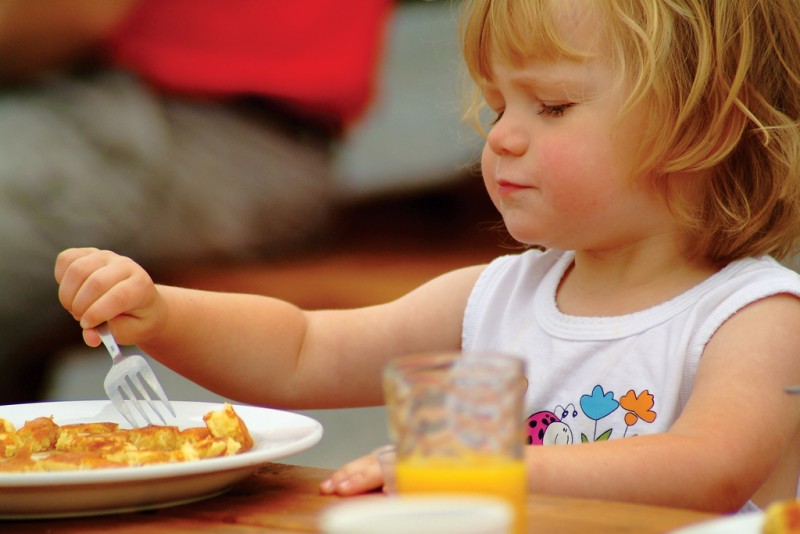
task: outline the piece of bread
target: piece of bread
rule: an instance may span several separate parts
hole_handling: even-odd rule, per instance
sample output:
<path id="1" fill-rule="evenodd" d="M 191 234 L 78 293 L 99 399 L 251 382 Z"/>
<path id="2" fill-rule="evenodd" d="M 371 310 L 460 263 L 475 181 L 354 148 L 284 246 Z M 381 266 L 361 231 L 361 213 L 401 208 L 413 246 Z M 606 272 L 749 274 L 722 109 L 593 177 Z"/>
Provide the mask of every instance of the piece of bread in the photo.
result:
<path id="1" fill-rule="evenodd" d="M 763 534 L 800 534 L 800 500 L 788 500 L 775 503 L 769 506 L 765 512 L 764 523 L 762 529 Z"/>
<path id="2" fill-rule="evenodd" d="M 238 451 L 240 447 L 246 450 L 252 447 L 253 441 L 251 436 L 244 423 L 235 412 L 230 404 L 226 403 L 221 410 L 209 412 L 203 417 L 204 421 L 212 436 L 229 440 L 229 447 L 235 448 L 234 453 Z"/>
<path id="3" fill-rule="evenodd" d="M 203 416 L 206 427 L 195 427 L 181 430 L 174 426 L 149 426 L 137 429 L 120 429 L 116 423 L 104 422 L 58 426 L 52 418 L 42 417 L 28 421 L 17 431 L 9 421 L 0 419 L 0 471 L 27 472 L 124 467 L 172 462 L 193 461 L 205 458 L 235 454 L 252 449 L 253 440 L 245 424 L 230 404 L 225 403 L 221 409 L 209 412 Z"/>

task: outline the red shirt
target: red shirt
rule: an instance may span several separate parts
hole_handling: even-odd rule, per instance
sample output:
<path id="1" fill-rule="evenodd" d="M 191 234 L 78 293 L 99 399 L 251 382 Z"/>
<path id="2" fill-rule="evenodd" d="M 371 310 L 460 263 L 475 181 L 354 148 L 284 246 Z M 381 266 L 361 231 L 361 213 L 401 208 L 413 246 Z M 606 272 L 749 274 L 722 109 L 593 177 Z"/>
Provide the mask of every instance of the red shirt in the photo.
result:
<path id="1" fill-rule="evenodd" d="M 109 45 L 112 61 L 119 66 L 136 72 L 161 90 L 213 96 L 238 94 L 259 95 L 286 100 L 306 109 L 351 120 L 360 112 L 370 98 L 384 37 L 384 31 L 393 2 L 389 0 L 141 0 L 111 38 Z"/>

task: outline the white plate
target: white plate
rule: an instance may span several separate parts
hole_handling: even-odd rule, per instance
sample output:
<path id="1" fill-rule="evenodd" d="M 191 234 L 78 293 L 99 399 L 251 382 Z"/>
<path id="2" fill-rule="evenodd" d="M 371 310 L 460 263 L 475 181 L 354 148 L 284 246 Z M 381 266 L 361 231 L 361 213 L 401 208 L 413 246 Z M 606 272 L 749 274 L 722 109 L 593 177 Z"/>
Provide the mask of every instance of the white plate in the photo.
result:
<path id="1" fill-rule="evenodd" d="M 754 512 L 720 518 L 702 522 L 676 530 L 671 534 L 760 534 L 763 523 L 763 513 L 758 512 Z"/>
<path id="2" fill-rule="evenodd" d="M 194 501 L 221 493 L 237 482 L 247 477 L 261 465 L 305 450 L 315 445 L 323 437 L 321 423 L 303 415 L 278 410 L 242 405 L 234 405 L 235 410 L 247 426 L 254 440 L 254 447 L 249 451 L 231 456 L 188 462 L 93 470 L 33 473 L 0 473 L 0 519 L 17 519 L 93 515 L 163 507 Z M 25 421 L 44 416 L 53 416 L 56 423 L 65 424 L 105 421 L 118 422 L 122 428 L 128 426 L 109 401 L 74 401 L 0 406 L 0 417 L 9 420 L 19 428 Z M 203 414 L 221 407 L 221 403 L 171 401 L 178 418 L 167 422 L 182 428 L 204 426 Z"/>

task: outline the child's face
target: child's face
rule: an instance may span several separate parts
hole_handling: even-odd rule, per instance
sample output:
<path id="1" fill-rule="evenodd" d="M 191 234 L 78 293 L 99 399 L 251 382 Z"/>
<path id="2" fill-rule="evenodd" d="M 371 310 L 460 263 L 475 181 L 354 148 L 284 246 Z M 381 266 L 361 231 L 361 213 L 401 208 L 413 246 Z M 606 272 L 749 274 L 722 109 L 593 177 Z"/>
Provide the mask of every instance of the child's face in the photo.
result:
<path id="1" fill-rule="evenodd" d="M 640 109 L 619 115 L 628 95 L 623 83 L 618 83 L 612 65 L 598 52 L 597 56 L 581 62 L 564 59 L 546 62 L 531 58 L 518 67 L 496 62 L 493 66 L 493 79 L 483 87 L 486 103 L 500 115 L 489 131 L 482 156 L 482 169 L 486 187 L 512 236 L 520 242 L 556 248 L 581 250 L 606 249 L 627 245 L 649 235 L 663 233 L 672 222 L 661 197 L 645 185 L 648 181 L 632 175 L 636 166 L 641 128 L 646 118 Z M 586 49 L 596 45 L 575 42 Z"/>

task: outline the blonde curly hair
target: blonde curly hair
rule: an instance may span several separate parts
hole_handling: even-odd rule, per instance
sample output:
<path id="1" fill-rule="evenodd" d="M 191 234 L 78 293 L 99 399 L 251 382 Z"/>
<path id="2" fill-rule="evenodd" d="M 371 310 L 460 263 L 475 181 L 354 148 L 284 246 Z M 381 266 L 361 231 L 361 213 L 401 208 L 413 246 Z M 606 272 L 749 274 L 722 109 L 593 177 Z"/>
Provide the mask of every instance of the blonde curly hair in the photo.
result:
<path id="1" fill-rule="evenodd" d="M 654 187 L 662 192 L 676 218 L 689 235 L 693 248 L 689 252 L 719 266 L 744 257 L 768 254 L 780 259 L 797 252 L 800 228 L 800 0 L 547 0 L 467 0 L 462 20 L 462 51 L 474 86 L 466 115 L 476 121 L 481 108 L 480 87 L 492 78 L 492 58 L 519 66 L 526 58 L 587 60 L 587 51 L 574 49 L 559 33 L 556 17 L 565 6 L 579 7 L 586 16 L 595 18 L 605 30 L 596 38 L 606 45 L 621 82 L 630 85 L 630 95 L 624 111 L 641 104 L 652 119 L 642 133 L 641 176 L 652 177 Z"/>

